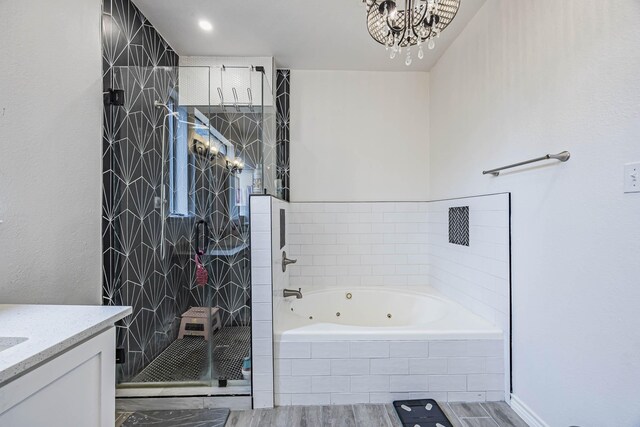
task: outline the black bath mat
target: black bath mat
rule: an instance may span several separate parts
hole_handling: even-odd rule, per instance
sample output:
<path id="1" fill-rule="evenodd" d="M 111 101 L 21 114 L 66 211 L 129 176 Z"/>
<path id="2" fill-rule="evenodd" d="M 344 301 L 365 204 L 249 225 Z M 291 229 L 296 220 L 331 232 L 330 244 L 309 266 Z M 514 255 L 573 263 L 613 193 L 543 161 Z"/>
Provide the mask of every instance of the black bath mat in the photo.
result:
<path id="1" fill-rule="evenodd" d="M 393 402 L 394 407 L 404 427 L 453 427 L 444 413 L 434 399 L 423 399 L 421 400 L 405 400 Z"/>

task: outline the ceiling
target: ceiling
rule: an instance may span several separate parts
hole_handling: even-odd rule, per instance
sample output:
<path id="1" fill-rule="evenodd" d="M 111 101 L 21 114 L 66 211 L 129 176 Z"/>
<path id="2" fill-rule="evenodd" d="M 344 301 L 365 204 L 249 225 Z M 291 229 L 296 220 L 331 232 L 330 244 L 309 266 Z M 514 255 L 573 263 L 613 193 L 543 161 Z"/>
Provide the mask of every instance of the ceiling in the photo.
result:
<path id="1" fill-rule="evenodd" d="M 425 57 L 420 61 L 414 49 L 413 64 L 408 67 L 404 64 L 404 54 L 391 61 L 384 47 L 376 43 L 367 32 L 364 6 L 360 0 L 326 0 L 322 1 L 296 0 L 133 0 L 139 9 L 178 53 L 184 56 L 274 56 L 279 68 L 304 69 L 403 71 L 428 71 L 481 7 L 485 0 L 462 0 L 458 15 L 441 35 L 434 50 L 425 49 Z M 209 32 L 202 30 L 197 23 L 202 19 L 213 23 L 213 30 Z"/>

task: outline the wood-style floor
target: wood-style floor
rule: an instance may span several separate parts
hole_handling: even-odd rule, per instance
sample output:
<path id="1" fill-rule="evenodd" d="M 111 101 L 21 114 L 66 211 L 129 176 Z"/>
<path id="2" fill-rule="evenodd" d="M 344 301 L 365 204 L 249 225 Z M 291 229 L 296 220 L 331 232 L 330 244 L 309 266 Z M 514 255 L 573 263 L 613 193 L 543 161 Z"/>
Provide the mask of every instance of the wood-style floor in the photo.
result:
<path id="1" fill-rule="evenodd" d="M 225 427 L 398 427 L 402 427 L 392 405 L 359 404 L 343 406 L 293 406 L 241 411 L 232 411 Z M 527 427 L 526 423 L 503 401 L 493 403 L 438 403 L 455 427 Z"/>

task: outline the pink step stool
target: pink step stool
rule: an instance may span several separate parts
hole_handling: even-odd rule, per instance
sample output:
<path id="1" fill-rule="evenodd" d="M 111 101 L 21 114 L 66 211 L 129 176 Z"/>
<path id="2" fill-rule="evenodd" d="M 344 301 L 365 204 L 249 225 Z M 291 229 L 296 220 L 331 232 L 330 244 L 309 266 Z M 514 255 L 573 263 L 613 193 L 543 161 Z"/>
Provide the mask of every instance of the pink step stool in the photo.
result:
<path id="1" fill-rule="evenodd" d="M 222 327 L 219 311 L 219 308 L 193 307 L 182 314 L 180 329 L 178 339 L 181 339 L 185 336 L 201 336 L 208 341 L 212 334 L 214 332 Z"/>

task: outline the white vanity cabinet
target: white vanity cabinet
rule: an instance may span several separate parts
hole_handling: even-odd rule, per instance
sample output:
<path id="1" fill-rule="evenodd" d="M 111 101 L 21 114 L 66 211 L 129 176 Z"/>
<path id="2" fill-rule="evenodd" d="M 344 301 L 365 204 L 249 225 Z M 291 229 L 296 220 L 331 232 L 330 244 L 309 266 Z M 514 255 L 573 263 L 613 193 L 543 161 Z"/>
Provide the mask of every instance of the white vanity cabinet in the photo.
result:
<path id="1" fill-rule="evenodd" d="M 115 331 L 114 322 L 128 313 L 124 310 L 119 316 L 100 321 L 93 326 L 69 337 L 63 332 L 61 337 L 63 341 L 45 348 L 39 354 L 29 351 L 28 342 L 33 339 L 32 345 L 37 345 L 37 327 L 30 331 L 16 331 L 28 340 L 0 352 L 0 377 L 3 381 L 0 385 L 0 427 L 67 427 L 72 426 L 85 427 L 113 427 L 115 422 Z M 22 352 L 27 357 L 8 368 L 11 358 Z M 4 314 L 0 307 L 0 323 Z M 0 325 L 0 333 L 8 333 Z"/>

